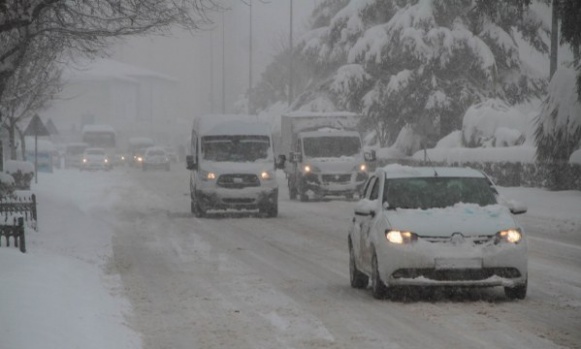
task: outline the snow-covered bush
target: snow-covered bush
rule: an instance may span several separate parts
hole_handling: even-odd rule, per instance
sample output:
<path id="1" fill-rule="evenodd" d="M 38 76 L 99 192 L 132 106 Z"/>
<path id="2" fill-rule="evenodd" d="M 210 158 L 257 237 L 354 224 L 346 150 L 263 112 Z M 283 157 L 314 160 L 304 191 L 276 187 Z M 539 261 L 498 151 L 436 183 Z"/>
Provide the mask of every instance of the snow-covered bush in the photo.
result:
<path id="1" fill-rule="evenodd" d="M 7 160 L 4 165 L 4 169 L 5 173 L 10 175 L 13 179 L 13 186 L 17 189 L 27 190 L 30 189 L 31 180 L 33 179 L 34 175 L 34 165 L 27 161 L 11 160 Z"/>
<path id="2" fill-rule="evenodd" d="M 10 197 L 13 195 L 15 188 L 15 183 L 14 179 L 10 174 L 4 173 L 0 173 L 0 199 Z"/>

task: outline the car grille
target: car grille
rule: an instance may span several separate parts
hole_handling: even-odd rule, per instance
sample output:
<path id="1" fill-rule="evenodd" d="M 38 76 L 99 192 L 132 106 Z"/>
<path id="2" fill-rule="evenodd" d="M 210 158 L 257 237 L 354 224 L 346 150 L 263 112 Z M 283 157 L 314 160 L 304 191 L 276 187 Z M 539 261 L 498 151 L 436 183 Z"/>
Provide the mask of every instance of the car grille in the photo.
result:
<path id="1" fill-rule="evenodd" d="M 250 198 L 224 198 L 221 200 L 225 203 L 230 204 L 252 204 L 256 201 L 254 199 Z"/>
<path id="2" fill-rule="evenodd" d="M 339 183 L 350 182 L 351 178 L 351 174 L 323 174 L 322 176 L 322 180 L 323 182 L 332 183 Z"/>
<path id="3" fill-rule="evenodd" d="M 226 174 L 224 175 L 220 175 L 216 184 L 220 187 L 232 189 L 239 189 L 249 187 L 260 187 L 260 182 L 258 177 L 254 174 Z"/>
<path id="4" fill-rule="evenodd" d="M 475 245 L 479 245 L 494 241 L 494 235 L 481 235 L 477 236 L 462 236 L 462 242 L 469 243 Z M 453 244 L 455 239 L 451 236 L 438 237 L 426 236 L 421 236 L 419 237 L 422 241 L 426 241 L 432 243 L 446 243 Z"/>
<path id="5" fill-rule="evenodd" d="M 447 269 L 439 270 L 426 268 L 424 269 L 397 269 L 392 275 L 394 279 L 424 277 L 431 280 L 442 281 L 482 280 L 484 280 L 496 275 L 496 276 L 504 278 L 517 278 L 521 276 L 520 272 L 514 268 L 494 268 L 472 269 Z"/>

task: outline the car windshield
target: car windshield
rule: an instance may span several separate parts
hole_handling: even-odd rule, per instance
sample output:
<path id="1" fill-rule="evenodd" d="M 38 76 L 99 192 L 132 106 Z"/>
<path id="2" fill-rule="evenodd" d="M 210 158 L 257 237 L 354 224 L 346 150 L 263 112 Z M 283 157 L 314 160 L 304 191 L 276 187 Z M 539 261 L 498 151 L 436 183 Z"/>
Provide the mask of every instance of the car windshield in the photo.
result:
<path id="1" fill-rule="evenodd" d="M 326 136 L 324 137 L 307 137 L 303 138 L 303 142 L 304 152 L 306 156 L 315 158 L 328 157 L 355 156 L 360 152 L 361 142 L 358 137 L 348 136 Z"/>
<path id="2" fill-rule="evenodd" d="M 204 160 L 221 161 L 244 162 L 250 162 L 268 158 L 268 150 L 270 146 L 270 139 L 266 136 L 207 136 L 202 138 L 202 151 Z"/>
<path id="3" fill-rule="evenodd" d="M 409 178 L 387 179 L 385 184 L 383 200 L 393 208 L 420 209 L 439 208 L 453 206 L 459 203 L 466 203 L 477 204 L 481 206 L 491 205 L 497 203 L 494 190 L 485 178 L 453 177 L 432 177 L 428 178 Z"/>

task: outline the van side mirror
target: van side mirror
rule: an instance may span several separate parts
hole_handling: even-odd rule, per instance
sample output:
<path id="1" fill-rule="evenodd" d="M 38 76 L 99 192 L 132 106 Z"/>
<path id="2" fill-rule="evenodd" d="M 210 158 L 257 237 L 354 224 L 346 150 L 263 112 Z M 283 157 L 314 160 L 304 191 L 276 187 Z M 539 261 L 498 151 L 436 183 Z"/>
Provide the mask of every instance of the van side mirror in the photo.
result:
<path id="1" fill-rule="evenodd" d="M 284 169 L 285 167 L 286 157 L 284 154 L 280 154 L 275 161 L 275 169 Z"/>
<path id="2" fill-rule="evenodd" d="M 186 158 L 186 168 L 189 170 L 197 170 L 197 165 L 198 164 L 194 163 L 194 157 L 191 155 L 187 155 Z"/>
<path id="3" fill-rule="evenodd" d="M 375 150 L 370 150 L 372 151 L 366 152 L 364 153 L 364 157 L 365 161 L 376 161 L 376 154 Z"/>

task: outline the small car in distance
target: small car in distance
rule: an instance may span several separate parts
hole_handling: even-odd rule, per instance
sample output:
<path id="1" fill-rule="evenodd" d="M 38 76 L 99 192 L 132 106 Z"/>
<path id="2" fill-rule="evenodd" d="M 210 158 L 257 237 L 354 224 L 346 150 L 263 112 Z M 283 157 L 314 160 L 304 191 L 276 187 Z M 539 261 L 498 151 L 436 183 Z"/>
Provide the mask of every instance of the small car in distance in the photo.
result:
<path id="1" fill-rule="evenodd" d="M 353 288 L 367 288 L 370 279 L 372 296 L 379 299 L 389 295 L 392 290 L 401 287 L 489 287 L 502 286 L 507 297 L 511 299 L 524 299 L 527 291 L 527 245 L 525 232 L 512 215 L 526 213 L 526 207 L 513 203 L 506 206 L 500 204 L 498 193 L 492 182 L 485 174 L 469 168 L 425 167 L 410 167 L 393 164 L 376 170 L 365 184 L 363 197 L 355 206 L 353 222 L 350 227 L 348 237 L 350 281 Z"/>
<path id="2" fill-rule="evenodd" d="M 112 164 L 106 153 L 105 149 L 101 148 L 87 148 L 84 152 L 82 157 L 82 161 L 80 167 L 80 171 L 87 170 L 109 170 L 112 168 Z"/>
<path id="3" fill-rule="evenodd" d="M 154 146 L 146 149 L 143 155 L 142 161 L 141 165 L 144 172 L 151 169 L 165 169 L 166 171 L 170 171 L 170 159 L 167 153 L 163 147 Z"/>

